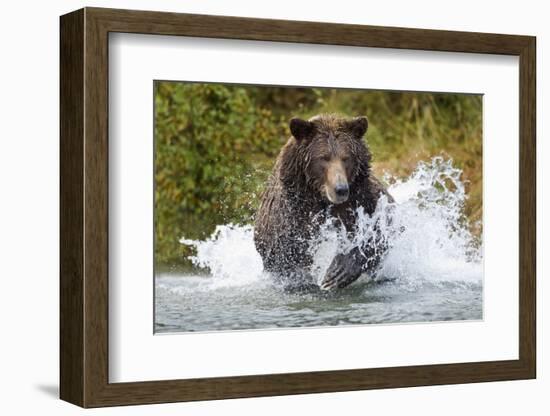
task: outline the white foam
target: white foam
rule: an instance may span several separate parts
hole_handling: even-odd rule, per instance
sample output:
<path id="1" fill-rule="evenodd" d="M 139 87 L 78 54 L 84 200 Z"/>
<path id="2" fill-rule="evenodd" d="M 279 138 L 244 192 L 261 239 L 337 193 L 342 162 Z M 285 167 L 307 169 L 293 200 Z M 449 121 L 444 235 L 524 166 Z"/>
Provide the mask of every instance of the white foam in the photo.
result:
<path id="1" fill-rule="evenodd" d="M 216 278 L 216 286 L 232 286 L 245 285 L 257 281 L 262 277 L 263 267 L 261 258 L 255 247 L 253 239 L 253 227 L 249 225 L 243 226 L 230 224 L 226 225 L 218 225 L 212 235 L 204 241 L 181 238 L 180 243 L 193 246 L 197 253 L 190 258 L 194 265 L 203 268 L 208 268 L 212 276 Z"/>

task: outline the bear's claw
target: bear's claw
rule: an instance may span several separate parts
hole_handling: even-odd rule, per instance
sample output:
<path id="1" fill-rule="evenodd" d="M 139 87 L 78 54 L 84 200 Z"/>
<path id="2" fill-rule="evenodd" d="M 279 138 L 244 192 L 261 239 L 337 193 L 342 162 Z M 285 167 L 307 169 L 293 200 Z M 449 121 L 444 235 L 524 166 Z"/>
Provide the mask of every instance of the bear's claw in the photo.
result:
<path id="1" fill-rule="evenodd" d="M 333 260 L 327 271 L 325 276 L 320 286 L 322 290 L 330 290 L 336 288 L 343 288 L 358 279 L 362 272 L 362 263 L 358 257 L 361 255 L 358 249 L 356 248 L 345 254 L 338 254 Z"/>

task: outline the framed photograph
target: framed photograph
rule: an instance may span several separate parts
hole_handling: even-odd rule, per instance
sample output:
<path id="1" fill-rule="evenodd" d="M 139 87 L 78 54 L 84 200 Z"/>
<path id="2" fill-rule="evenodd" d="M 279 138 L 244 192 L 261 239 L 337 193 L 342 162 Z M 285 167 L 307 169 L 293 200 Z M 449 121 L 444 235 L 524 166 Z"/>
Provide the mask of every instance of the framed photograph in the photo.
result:
<path id="1" fill-rule="evenodd" d="M 535 37 L 91 8 L 86 8 L 61 16 L 61 121 L 60 398 L 83 407 L 92 407 L 526 379 L 536 378 L 535 287 L 536 216 L 535 167 Z"/>

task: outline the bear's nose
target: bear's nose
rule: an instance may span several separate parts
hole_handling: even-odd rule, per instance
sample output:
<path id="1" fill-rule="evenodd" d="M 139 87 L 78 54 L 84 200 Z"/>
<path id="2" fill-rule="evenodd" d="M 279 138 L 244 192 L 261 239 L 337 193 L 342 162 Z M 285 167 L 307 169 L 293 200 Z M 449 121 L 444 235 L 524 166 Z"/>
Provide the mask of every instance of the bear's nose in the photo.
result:
<path id="1" fill-rule="evenodd" d="M 346 184 L 337 184 L 335 188 L 335 192 L 338 197 L 347 197 L 349 193 L 349 186 Z"/>

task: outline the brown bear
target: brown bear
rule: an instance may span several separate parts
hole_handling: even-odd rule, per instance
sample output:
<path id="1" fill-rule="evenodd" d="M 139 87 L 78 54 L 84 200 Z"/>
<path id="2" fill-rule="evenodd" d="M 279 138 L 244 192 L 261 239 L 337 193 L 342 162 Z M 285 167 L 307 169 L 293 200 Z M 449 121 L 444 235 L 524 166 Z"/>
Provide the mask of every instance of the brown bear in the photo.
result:
<path id="1" fill-rule="evenodd" d="M 333 114 L 316 116 L 306 121 L 298 118 L 290 120 L 291 137 L 280 151 L 262 198 L 255 220 L 254 239 L 256 248 L 263 260 L 264 269 L 271 274 L 287 289 L 294 290 L 317 288 L 316 280 L 309 274 L 312 263 L 309 247 L 319 228 L 328 219 L 335 219 L 341 222 L 349 234 L 355 231 L 357 208 L 362 207 L 369 216 L 375 211 L 379 198 L 383 195 L 393 202 L 385 187 L 371 172 L 371 155 L 363 138 L 368 128 L 367 117 L 344 118 Z M 345 287 L 354 281 L 364 272 L 372 272 L 379 264 L 384 249 L 374 230 L 373 236 L 360 246 L 335 256 L 322 281 L 320 287 L 325 290 Z"/>

